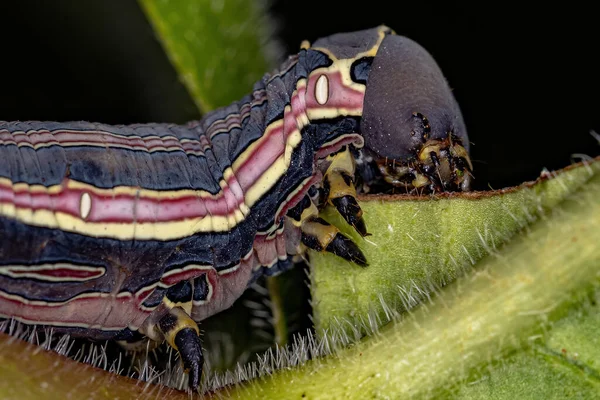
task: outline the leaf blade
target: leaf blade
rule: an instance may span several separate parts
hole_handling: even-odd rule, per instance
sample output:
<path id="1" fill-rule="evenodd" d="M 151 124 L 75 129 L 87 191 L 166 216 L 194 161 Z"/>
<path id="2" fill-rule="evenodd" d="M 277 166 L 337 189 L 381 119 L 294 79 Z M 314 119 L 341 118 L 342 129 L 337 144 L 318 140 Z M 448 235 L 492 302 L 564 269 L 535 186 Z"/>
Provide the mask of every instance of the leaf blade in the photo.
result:
<path id="1" fill-rule="evenodd" d="M 373 311 L 382 316 L 384 312 L 380 304 L 380 297 L 389 304 L 404 311 L 407 306 L 396 302 L 398 287 L 406 293 L 408 306 L 413 305 L 433 289 L 452 281 L 488 253 L 509 240 L 520 230 L 534 221 L 543 213 L 551 209 L 594 177 L 600 169 L 600 158 L 591 164 L 568 168 L 556 173 L 552 179 L 545 178 L 513 188 L 497 191 L 472 193 L 434 198 L 422 197 L 365 197 L 361 202 L 368 228 L 373 235 L 365 240 L 356 234 L 333 209 L 327 210 L 326 218 L 349 234 L 361 248 L 371 264 L 369 268 L 361 268 L 343 261 L 332 255 L 311 253 L 312 273 L 311 284 L 317 332 L 328 330 L 335 321 L 351 319 L 356 315 L 364 315 Z"/>
<path id="2" fill-rule="evenodd" d="M 224 106 L 250 92 L 254 83 L 274 64 L 274 43 L 269 39 L 272 29 L 272 24 L 263 8 L 263 3 L 240 0 L 224 1 L 220 0 L 138 0 L 153 26 L 168 56 L 201 112 L 206 112 L 221 106 Z"/>

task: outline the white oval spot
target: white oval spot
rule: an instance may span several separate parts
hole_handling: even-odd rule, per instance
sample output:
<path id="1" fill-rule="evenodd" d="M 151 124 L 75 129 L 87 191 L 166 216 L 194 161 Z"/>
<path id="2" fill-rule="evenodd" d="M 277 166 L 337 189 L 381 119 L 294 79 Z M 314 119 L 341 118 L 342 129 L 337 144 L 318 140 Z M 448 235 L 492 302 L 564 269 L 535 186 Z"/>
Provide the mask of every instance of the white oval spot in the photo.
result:
<path id="1" fill-rule="evenodd" d="M 322 105 L 326 103 L 329 97 L 329 84 L 328 79 L 326 75 L 321 75 L 318 79 L 315 86 L 315 97 L 318 103 Z"/>
<path id="2" fill-rule="evenodd" d="M 91 210 L 92 202 L 91 197 L 88 193 L 84 193 L 81 195 L 80 204 L 80 215 L 82 219 L 86 219 L 88 216 Z"/>

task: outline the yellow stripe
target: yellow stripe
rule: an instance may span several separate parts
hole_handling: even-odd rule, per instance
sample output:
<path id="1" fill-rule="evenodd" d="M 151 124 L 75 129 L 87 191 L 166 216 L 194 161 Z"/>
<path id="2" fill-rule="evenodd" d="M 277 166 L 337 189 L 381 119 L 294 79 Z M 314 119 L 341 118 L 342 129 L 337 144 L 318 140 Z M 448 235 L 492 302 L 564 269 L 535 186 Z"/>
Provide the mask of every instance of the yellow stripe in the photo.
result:
<path id="1" fill-rule="evenodd" d="M 125 298 L 129 299 L 133 297 L 132 293 L 128 292 L 120 292 L 116 294 L 100 292 L 84 293 L 77 295 L 69 299 L 62 301 L 52 302 L 40 300 L 31 300 L 25 297 L 18 295 L 10 294 L 1 290 L 0 291 L 0 297 L 1 297 L 18 302 L 22 304 L 34 306 L 59 307 L 66 305 L 72 302 L 88 298 L 112 298 L 116 299 Z"/>
<path id="2" fill-rule="evenodd" d="M 362 116 L 362 110 L 352 110 L 344 108 L 314 108 L 312 109 L 308 109 L 307 112 L 308 115 L 311 120 L 326 119 L 332 119 L 341 116 Z"/>
<path id="3" fill-rule="evenodd" d="M 13 203 L 0 204 L 0 215 L 13 218 L 30 225 L 55 228 L 97 237 L 110 237 L 123 240 L 138 239 L 147 239 L 170 240 L 188 236 L 198 232 L 226 232 L 244 220 L 250 209 L 288 170 L 293 149 L 297 147 L 301 140 L 301 133 L 297 130 L 288 136 L 285 151 L 246 192 L 244 203 L 227 216 L 210 216 L 170 222 L 136 223 L 104 223 L 86 222 L 80 218 L 65 213 L 47 210 L 17 209 Z M 247 148 L 235 161 L 232 167 L 224 171 L 224 179 L 219 182 L 221 190 L 216 196 L 204 190 L 190 190 L 160 191 L 128 186 L 119 186 L 109 189 L 102 189 L 86 183 L 68 180 L 66 188 L 84 191 L 101 196 L 110 197 L 123 195 L 153 199 L 177 199 L 183 197 L 191 197 L 219 199 L 223 194 L 223 188 L 227 185 L 225 180 L 236 172 L 268 138 L 274 129 L 283 128 L 284 119 L 279 119 L 266 127 L 264 134 Z M 320 74 L 325 70 L 341 72 L 343 81 L 348 87 L 364 92 L 365 86 L 352 81 L 350 74 L 350 65 L 356 59 L 375 55 L 385 35 L 385 28 L 381 27 L 378 42 L 370 49 L 351 59 L 337 60 L 325 47 L 316 49 L 328 54 L 335 62 L 328 68 L 314 71 L 310 74 Z M 22 191 L 34 194 L 44 194 L 49 195 L 62 193 L 64 186 L 56 185 L 48 187 L 23 183 L 14 184 L 8 179 L 0 177 L 0 185 L 11 187 L 13 191 Z M 309 110 L 308 117 L 329 118 L 341 115 L 351 115 L 356 112 L 352 110 L 332 109 Z M 304 79 L 300 85 L 307 85 Z M 159 137 L 163 140 L 167 137 Z"/>
<path id="4" fill-rule="evenodd" d="M 0 215 L 12 218 L 29 225 L 59 229 L 95 237 L 108 237 L 123 240 L 139 239 L 144 240 L 172 240 L 193 235 L 200 232 L 227 232 L 242 222 L 249 213 L 250 209 L 288 170 L 293 149 L 301 142 L 301 134 L 297 130 L 288 137 L 284 154 L 248 189 L 245 195 L 245 203 L 226 216 L 208 216 L 188 219 L 180 221 L 121 223 L 109 223 L 87 222 L 77 217 L 62 212 L 47 210 L 33 210 L 26 208 L 17 208 L 13 203 L 0 203 Z M 216 195 L 200 190 L 161 191 L 122 186 L 111 189 L 101 189 L 85 183 L 69 180 L 67 185 L 69 189 L 78 189 L 105 196 L 125 195 L 158 199 L 175 199 L 185 196 L 194 196 L 204 198 L 218 198 L 222 196 L 222 190 Z M 25 183 L 13 183 L 5 178 L 0 178 L 0 184 L 11 187 L 15 191 L 22 191 L 41 194 L 58 194 L 64 189 L 61 185 L 46 187 L 42 185 L 29 185 Z M 253 147 L 249 148 L 235 161 L 239 165 L 239 158 L 247 158 L 256 146 L 256 141 Z M 223 174 L 226 179 L 234 173 L 229 167 Z M 227 186 L 224 179 L 220 183 L 221 188 Z M 274 130 L 273 125 L 283 123 L 279 121 L 269 127 Z"/>
<path id="5" fill-rule="evenodd" d="M 139 239 L 144 240 L 154 239 L 159 240 L 169 240 L 189 236 L 199 232 L 225 232 L 230 230 L 245 218 L 240 209 L 236 209 L 228 216 L 210 216 L 186 219 L 181 221 L 161 222 L 112 223 L 102 222 L 86 222 L 81 219 L 62 212 L 46 210 L 36 210 L 16 208 L 13 204 L 0 204 L 0 215 L 14 218 L 23 223 L 30 225 L 51 228 L 57 228 L 65 231 L 78 233 L 94 237 L 108 237 L 123 240 Z"/>

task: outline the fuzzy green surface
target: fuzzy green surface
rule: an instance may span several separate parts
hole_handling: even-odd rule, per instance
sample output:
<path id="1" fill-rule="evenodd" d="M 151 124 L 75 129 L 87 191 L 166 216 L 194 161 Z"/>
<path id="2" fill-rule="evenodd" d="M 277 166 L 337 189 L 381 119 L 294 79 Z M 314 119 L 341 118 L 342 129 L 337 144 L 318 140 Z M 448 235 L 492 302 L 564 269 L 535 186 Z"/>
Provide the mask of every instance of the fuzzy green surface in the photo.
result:
<path id="1" fill-rule="evenodd" d="M 138 0 L 153 26 L 165 50 L 195 102 L 203 113 L 218 107 L 227 105 L 251 91 L 253 84 L 263 76 L 272 66 L 273 58 L 268 45 L 272 27 L 264 8 L 264 1 L 226 0 Z"/>
<path id="2" fill-rule="evenodd" d="M 565 399 L 594 399 L 600 396 L 598 383 L 592 381 L 575 372 L 569 367 L 554 360 L 546 360 L 533 351 L 527 351 L 509 359 L 506 364 L 494 368 L 492 373 L 475 382 L 463 386 L 455 399 L 466 400 L 486 399 L 490 400 L 543 399 L 554 400 Z"/>
<path id="3" fill-rule="evenodd" d="M 439 287 L 455 279 L 458 273 L 468 269 L 489 252 L 508 240 L 524 226 L 530 223 L 542 212 L 551 208 L 583 185 L 600 170 L 600 159 L 590 165 L 560 171 L 554 178 L 504 191 L 474 193 L 435 199 L 425 197 L 420 199 L 397 197 L 384 201 L 371 196 L 362 199 L 361 204 L 368 229 L 372 235 L 364 239 L 357 235 L 340 217 L 335 210 L 329 209 L 325 217 L 350 235 L 363 251 L 370 265 L 365 269 L 344 261 L 333 255 L 311 253 L 313 309 L 317 330 L 321 332 L 341 323 L 349 322 L 374 310 L 381 318 L 385 315 L 380 303 L 380 298 L 398 311 L 410 307 L 435 287 Z M 398 297 L 399 290 L 404 292 L 404 302 Z"/>
<path id="4" fill-rule="evenodd" d="M 475 381 L 462 386 L 455 399 L 493 399 L 502 400 L 525 399 L 592 399 L 600 397 L 600 290 L 578 309 L 574 309 L 568 316 L 554 324 L 546 334 L 536 338 L 534 348 L 507 359 L 501 365 L 491 369 Z"/>
<path id="5" fill-rule="evenodd" d="M 561 319 L 565 325 L 586 296 L 598 290 L 600 277 L 600 174 L 590 177 L 588 172 L 586 184 L 504 246 L 481 260 L 475 268 L 434 294 L 431 299 L 351 348 L 339 350 L 332 356 L 312 361 L 298 368 L 283 369 L 271 375 L 234 388 L 230 388 L 217 395 L 232 398 L 301 399 L 428 398 L 453 397 L 462 386 L 476 381 L 490 371 L 494 371 L 513 354 L 526 351 L 541 338 L 552 333 L 553 326 L 560 332 Z M 528 385 L 563 385 L 562 390 L 555 393 L 593 399 L 600 390 L 600 381 L 595 376 L 595 370 L 583 371 L 558 362 L 556 368 L 552 361 L 540 364 L 538 359 L 531 360 L 525 355 L 519 355 L 516 367 L 507 366 L 508 375 L 499 376 L 498 382 L 503 388 L 513 385 L 518 390 Z M 473 396 L 483 395 L 491 398 L 500 392 L 481 386 Z M 379 222 L 383 226 L 397 216 Z M 391 260 L 399 260 L 392 253 Z"/>
<path id="6" fill-rule="evenodd" d="M 546 346 L 552 353 L 560 355 L 563 360 L 581 368 L 588 368 L 595 371 L 599 380 L 600 378 L 600 292 L 591 302 L 591 305 L 559 322 L 554 327 L 547 341 Z"/>

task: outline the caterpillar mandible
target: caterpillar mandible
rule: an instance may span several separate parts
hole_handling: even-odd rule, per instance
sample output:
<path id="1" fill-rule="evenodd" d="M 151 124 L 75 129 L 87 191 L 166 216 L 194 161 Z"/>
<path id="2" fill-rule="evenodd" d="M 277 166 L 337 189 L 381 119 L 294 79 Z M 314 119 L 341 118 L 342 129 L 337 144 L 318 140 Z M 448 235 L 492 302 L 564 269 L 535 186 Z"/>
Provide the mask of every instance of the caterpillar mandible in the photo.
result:
<path id="1" fill-rule="evenodd" d="M 149 124 L 118 126 L 84 122 L 0 122 L 0 316 L 93 338 L 133 341 L 142 336 L 153 341 L 167 341 L 180 355 L 190 375 L 190 388 L 198 389 L 203 360 L 197 322 L 229 307 L 260 275 L 272 275 L 290 268 L 292 257 L 312 250 L 330 252 L 364 267 L 368 261 L 354 242 L 318 215 L 330 203 L 363 236 L 368 234 L 356 193 L 396 187 L 406 191 L 469 190 L 472 175 L 468 138 L 461 112 L 438 65 L 420 45 L 382 26 L 362 31 L 336 34 L 302 46 L 298 53 L 288 58 L 276 72 L 264 76 L 244 98 L 185 125 Z"/>

